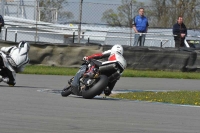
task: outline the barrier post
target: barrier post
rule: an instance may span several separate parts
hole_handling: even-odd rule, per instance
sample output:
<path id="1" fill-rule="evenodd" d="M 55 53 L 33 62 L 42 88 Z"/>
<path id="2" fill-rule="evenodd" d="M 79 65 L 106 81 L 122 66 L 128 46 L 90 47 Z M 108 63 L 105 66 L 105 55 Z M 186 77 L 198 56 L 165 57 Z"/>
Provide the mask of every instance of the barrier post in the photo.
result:
<path id="1" fill-rule="evenodd" d="M 88 44 L 90 41 L 90 36 L 88 36 Z"/>
<path id="2" fill-rule="evenodd" d="M 15 42 L 17 42 L 17 31 L 15 31 Z"/>
<path id="3" fill-rule="evenodd" d="M 75 32 L 73 32 L 73 44 L 75 40 Z"/>
<path id="4" fill-rule="evenodd" d="M 7 41 L 7 28 L 6 26 L 5 33 L 5 41 Z"/>

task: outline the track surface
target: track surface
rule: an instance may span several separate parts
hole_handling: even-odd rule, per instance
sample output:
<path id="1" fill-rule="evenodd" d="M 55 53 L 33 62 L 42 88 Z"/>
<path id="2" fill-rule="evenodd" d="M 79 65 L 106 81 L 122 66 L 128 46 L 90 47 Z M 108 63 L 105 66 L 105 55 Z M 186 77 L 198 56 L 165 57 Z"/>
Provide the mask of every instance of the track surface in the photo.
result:
<path id="1" fill-rule="evenodd" d="M 97 97 L 94 99 L 89 100 L 78 97 L 72 96 L 65 98 L 61 97 L 58 92 L 65 86 L 66 82 L 70 77 L 66 76 L 29 75 L 17 74 L 17 83 L 15 87 L 9 87 L 3 83 L 0 84 L 0 132 L 3 133 L 91 133 L 167 133 L 199 133 L 200 129 L 199 125 L 200 119 L 200 108 L 195 106 L 185 106 L 157 103 L 122 100 L 107 98 Z M 136 78 L 135 78 L 121 78 L 114 90 L 200 90 L 200 80 L 169 79 Z"/>

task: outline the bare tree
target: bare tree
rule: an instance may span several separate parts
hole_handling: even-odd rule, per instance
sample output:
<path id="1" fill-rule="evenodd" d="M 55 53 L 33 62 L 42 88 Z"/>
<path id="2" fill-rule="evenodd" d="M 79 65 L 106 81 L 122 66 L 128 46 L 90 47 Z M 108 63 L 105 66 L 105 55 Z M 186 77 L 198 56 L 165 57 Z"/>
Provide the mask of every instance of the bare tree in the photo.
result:
<path id="1" fill-rule="evenodd" d="M 200 18 L 198 16 L 199 12 L 199 8 L 200 2 L 199 0 L 152 0 L 151 6 L 148 9 L 147 15 L 151 18 L 150 21 L 151 19 L 150 23 L 152 27 L 172 27 L 172 26 L 176 21 L 178 16 L 183 16 L 184 20 L 184 22 L 188 28 L 199 28 L 199 20 Z"/>
<path id="2" fill-rule="evenodd" d="M 103 14 L 102 21 L 104 21 L 110 25 L 111 26 L 123 26 L 132 27 L 133 11 L 137 10 L 140 7 L 144 5 L 143 3 L 139 3 L 135 0 L 122 0 L 122 5 L 118 7 L 116 12 L 112 9 L 110 9 L 104 12 Z"/>
<path id="3" fill-rule="evenodd" d="M 70 12 L 65 11 L 63 10 L 65 6 L 66 4 L 67 6 L 67 0 L 39 0 L 40 14 L 40 20 L 42 21 L 49 22 L 53 22 L 53 23 L 57 22 L 57 19 L 61 20 L 61 21 L 65 19 L 72 18 L 73 18 L 73 14 Z"/>
<path id="4" fill-rule="evenodd" d="M 178 16 L 183 16 L 185 25 L 189 28 L 200 28 L 200 0 L 151 0 L 151 1 L 150 5 L 144 7 L 145 9 L 145 16 L 147 16 L 149 21 L 149 26 L 152 27 L 156 27 L 171 28 L 172 26 L 176 21 Z M 103 13 L 102 21 L 104 21 L 110 25 L 113 26 L 125 26 L 132 27 L 132 22 L 133 16 L 134 16 L 138 13 L 137 10 L 139 7 L 143 7 L 145 3 L 140 3 L 135 0 L 122 0 L 122 5 L 119 6 L 115 12 L 112 8 L 108 10 Z"/>

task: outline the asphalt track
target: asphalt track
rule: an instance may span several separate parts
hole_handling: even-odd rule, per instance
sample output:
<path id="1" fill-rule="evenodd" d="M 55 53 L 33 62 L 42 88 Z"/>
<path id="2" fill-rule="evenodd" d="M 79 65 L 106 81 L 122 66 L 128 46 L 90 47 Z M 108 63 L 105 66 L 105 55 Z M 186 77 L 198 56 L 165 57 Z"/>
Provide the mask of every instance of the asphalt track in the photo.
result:
<path id="1" fill-rule="evenodd" d="M 157 103 L 136 101 L 122 100 L 98 97 L 90 100 L 72 96 L 65 98 L 60 96 L 59 91 L 65 86 L 66 82 L 70 77 L 66 76 L 29 75 L 17 74 L 17 83 L 15 87 L 9 87 L 3 83 L 0 84 L 0 133 L 199 133 L 200 131 L 200 108 L 197 106 L 184 106 L 161 103 Z M 200 90 L 200 80 L 171 79 L 141 78 L 122 78 L 116 85 L 115 90 L 121 91 L 125 90 L 129 91 L 132 90 Z"/>

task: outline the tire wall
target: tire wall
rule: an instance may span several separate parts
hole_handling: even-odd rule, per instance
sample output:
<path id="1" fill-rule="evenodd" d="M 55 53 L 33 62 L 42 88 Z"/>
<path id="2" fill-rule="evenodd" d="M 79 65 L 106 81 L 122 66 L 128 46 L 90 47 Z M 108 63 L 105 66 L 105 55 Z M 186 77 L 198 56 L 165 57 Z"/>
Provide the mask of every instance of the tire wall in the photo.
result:
<path id="1" fill-rule="evenodd" d="M 124 56 L 127 62 L 127 68 L 131 69 L 142 70 L 159 70 L 180 71 L 199 71 L 200 65 L 200 49 L 184 48 L 169 48 L 147 47 L 136 47 L 124 46 Z M 30 64 L 46 65 L 51 66 L 74 67 L 79 67 L 82 62 L 82 57 L 96 53 L 100 53 L 113 47 L 109 45 L 103 45 L 103 46 L 95 44 L 73 44 L 65 45 L 41 44 L 37 44 L 29 42 L 31 46 L 31 48 L 29 52 Z M 18 43 L 0 42 L 0 48 L 5 46 L 6 47 L 16 45 Z"/>

